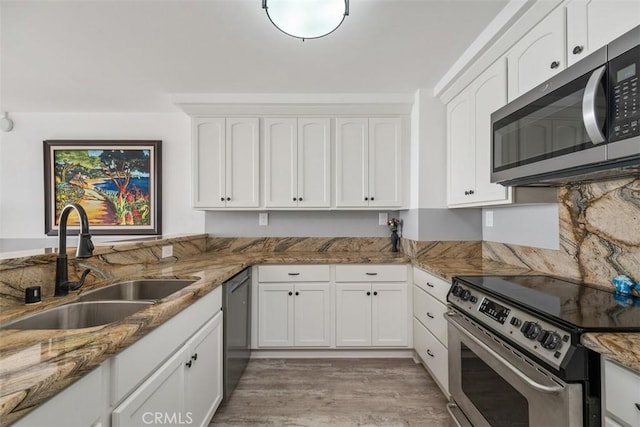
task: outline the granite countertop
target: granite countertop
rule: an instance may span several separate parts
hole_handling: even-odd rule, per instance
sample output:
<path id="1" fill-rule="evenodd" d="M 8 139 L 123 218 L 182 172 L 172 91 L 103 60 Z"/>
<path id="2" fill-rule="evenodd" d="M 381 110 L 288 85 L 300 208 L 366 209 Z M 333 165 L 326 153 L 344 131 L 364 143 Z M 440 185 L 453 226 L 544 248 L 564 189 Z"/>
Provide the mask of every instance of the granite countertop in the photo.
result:
<path id="1" fill-rule="evenodd" d="M 581 341 L 584 346 L 599 353 L 603 356 L 628 368 L 640 374 L 640 333 L 587 333 L 582 335 Z"/>
<path id="2" fill-rule="evenodd" d="M 510 274 L 537 274 L 528 269 L 479 258 L 422 258 L 412 259 L 402 254 L 382 252 L 283 252 L 224 254 L 210 252 L 170 265 L 152 265 L 142 270 L 137 277 L 119 277 L 117 281 L 146 277 L 197 277 L 197 282 L 120 321 L 97 327 L 73 330 L 0 330 L 0 427 L 12 423 L 92 370 L 104 361 L 126 348 L 246 267 L 257 264 L 280 264 L 409 263 L 449 280 L 455 275 Z M 640 368 L 640 334 L 586 334 L 583 339 L 586 346 L 633 369 Z M 78 292 L 67 297 L 50 298 L 35 306 L 24 306 L 0 312 L 0 323 L 36 311 L 76 300 Z"/>

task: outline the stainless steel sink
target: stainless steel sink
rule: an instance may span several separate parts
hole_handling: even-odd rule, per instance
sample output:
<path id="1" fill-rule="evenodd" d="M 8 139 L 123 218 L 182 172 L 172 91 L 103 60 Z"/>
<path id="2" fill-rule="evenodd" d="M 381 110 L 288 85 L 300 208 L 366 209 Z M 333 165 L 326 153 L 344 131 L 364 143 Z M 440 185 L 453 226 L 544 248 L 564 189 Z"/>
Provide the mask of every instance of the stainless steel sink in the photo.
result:
<path id="1" fill-rule="evenodd" d="M 21 318 L 0 327 L 2 329 L 40 330 L 45 329 L 78 329 L 103 325 L 120 320 L 152 304 L 150 301 L 96 301 L 94 302 L 75 302 L 52 308 Z"/>
<path id="2" fill-rule="evenodd" d="M 80 295 L 79 301 L 103 301 L 107 300 L 128 301 L 155 300 L 161 299 L 180 290 L 196 281 L 192 279 L 144 279 L 121 282 L 90 291 Z"/>

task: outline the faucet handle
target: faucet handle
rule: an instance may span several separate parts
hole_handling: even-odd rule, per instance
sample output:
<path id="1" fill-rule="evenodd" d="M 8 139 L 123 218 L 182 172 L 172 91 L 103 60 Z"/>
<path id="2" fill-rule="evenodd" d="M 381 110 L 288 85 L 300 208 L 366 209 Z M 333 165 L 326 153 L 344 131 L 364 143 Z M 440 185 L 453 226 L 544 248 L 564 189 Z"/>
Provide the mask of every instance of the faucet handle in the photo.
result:
<path id="1" fill-rule="evenodd" d="M 92 271 L 89 269 L 85 269 L 82 273 L 80 278 L 78 281 L 74 282 L 66 282 L 65 285 L 66 286 L 68 290 L 76 290 L 80 288 L 84 283 L 86 276 Z"/>

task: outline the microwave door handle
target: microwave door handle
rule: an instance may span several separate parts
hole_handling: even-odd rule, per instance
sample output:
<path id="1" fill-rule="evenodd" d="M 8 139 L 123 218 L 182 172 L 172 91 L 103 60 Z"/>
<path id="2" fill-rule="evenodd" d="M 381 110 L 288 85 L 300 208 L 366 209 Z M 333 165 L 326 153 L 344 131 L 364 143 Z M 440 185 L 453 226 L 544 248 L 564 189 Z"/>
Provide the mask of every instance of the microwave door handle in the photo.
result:
<path id="1" fill-rule="evenodd" d="M 605 138 L 598 123 L 596 112 L 596 103 L 597 91 L 606 67 L 605 65 L 595 70 L 594 70 L 589 79 L 585 88 L 582 105 L 583 119 L 586 131 L 593 144 L 599 144 L 605 141 Z"/>

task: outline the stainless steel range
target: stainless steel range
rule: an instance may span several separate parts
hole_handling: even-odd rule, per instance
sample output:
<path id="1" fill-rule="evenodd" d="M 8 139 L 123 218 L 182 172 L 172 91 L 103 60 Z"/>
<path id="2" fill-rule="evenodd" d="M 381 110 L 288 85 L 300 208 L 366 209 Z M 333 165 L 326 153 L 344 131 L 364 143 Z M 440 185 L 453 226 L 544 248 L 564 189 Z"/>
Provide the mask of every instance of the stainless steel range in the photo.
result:
<path id="1" fill-rule="evenodd" d="M 459 426 L 532 427 L 600 426 L 600 356 L 580 345 L 581 333 L 596 331 L 640 331 L 640 299 L 615 295 L 605 291 L 567 280 L 548 276 L 456 276 L 447 298 L 450 310 L 447 314 L 449 351 L 449 382 L 452 399 L 448 409 Z"/>

